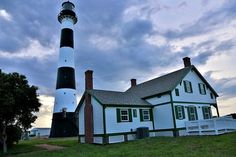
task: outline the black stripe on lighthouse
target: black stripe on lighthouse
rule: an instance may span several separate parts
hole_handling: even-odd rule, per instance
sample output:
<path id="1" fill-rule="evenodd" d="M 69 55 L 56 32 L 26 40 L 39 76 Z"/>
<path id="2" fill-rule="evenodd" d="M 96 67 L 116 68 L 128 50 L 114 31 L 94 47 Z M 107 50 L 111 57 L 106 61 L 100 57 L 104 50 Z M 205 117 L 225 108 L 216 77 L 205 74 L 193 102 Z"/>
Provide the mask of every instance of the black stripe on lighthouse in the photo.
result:
<path id="1" fill-rule="evenodd" d="M 60 47 L 67 47 L 65 46 L 69 47 L 74 48 L 73 34 L 73 30 L 68 28 L 65 28 L 61 30 L 61 36 Z"/>
<path id="2" fill-rule="evenodd" d="M 56 89 L 65 88 L 76 89 L 75 84 L 75 73 L 74 68 L 68 67 L 60 67 L 58 70 L 57 80 Z"/>

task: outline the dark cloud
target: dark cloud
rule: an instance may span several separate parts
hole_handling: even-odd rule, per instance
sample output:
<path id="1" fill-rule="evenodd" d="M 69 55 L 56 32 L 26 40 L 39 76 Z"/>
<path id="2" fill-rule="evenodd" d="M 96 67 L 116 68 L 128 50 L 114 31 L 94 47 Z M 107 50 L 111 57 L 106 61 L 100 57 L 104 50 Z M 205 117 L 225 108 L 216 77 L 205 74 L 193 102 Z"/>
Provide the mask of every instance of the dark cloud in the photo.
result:
<path id="1" fill-rule="evenodd" d="M 184 47 L 180 53 L 172 52 L 171 48 L 168 44 L 160 46 L 151 45 L 145 42 L 144 37 L 150 35 L 160 35 L 166 38 L 167 42 L 170 41 L 204 34 L 219 27 L 223 24 L 228 24 L 235 16 L 236 1 L 232 0 L 227 1 L 222 7 L 214 11 L 208 12 L 198 20 L 177 30 L 167 30 L 165 33 L 154 30 L 153 23 L 150 19 L 143 20 L 140 16 L 128 22 L 123 21 L 124 10 L 131 6 L 132 2 L 112 0 L 80 0 L 75 2 L 78 18 L 78 23 L 75 27 L 75 53 L 77 84 L 79 94 L 83 93 L 84 85 L 84 71 L 88 69 L 94 70 L 95 88 L 115 90 L 124 90 L 126 83 L 129 87 L 129 79 L 133 77 L 140 78 L 144 78 L 148 77 L 154 68 L 160 69 L 169 66 L 175 66 L 182 63 L 181 58 L 187 56 L 192 56 L 194 50 L 204 48 L 202 52 L 193 57 L 193 62 L 197 64 L 204 64 L 210 56 L 214 55 L 217 51 L 222 51 L 232 49 L 234 41 L 230 40 L 221 43 L 215 44 L 215 40 L 210 40 L 198 43 L 198 45 L 189 45 Z M 47 47 L 55 42 L 55 40 L 59 41 L 60 33 L 60 25 L 57 20 L 57 15 L 60 9 L 61 1 L 50 1 L 46 0 L 34 1 L 23 0 L 17 1 L 1 0 L 0 9 L 5 9 L 8 13 L 12 15 L 13 21 L 7 21 L 1 20 L 0 29 L 0 51 L 8 51 L 12 53 L 18 53 L 20 49 L 27 47 L 31 39 L 38 40 L 43 46 Z M 49 58 L 42 61 L 35 59 L 30 60 L 20 59 L 13 61 L 9 59 L 0 58 L 0 67 L 7 72 L 17 71 L 26 75 L 32 84 L 39 86 L 41 94 L 54 95 L 57 65 L 57 58 Z M 107 37 L 113 40 L 117 43 L 117 48 L 111 49 L 104 51 L 96 47 L 90 40 L 94 35 L 101 37 Z M 225 83 L 220 83 L 208 76 L 214 87 L 221 92 L 220 86 Z M 142 11 L 152 13 L 152 10 L 148 11 L 148 7 L 144 7 Z M 233 89 L 227 89 L 228 93 L 235 93 Z M 158 4 L 156 10 L 161 10 Z M 214 50 L 211 49 L 212 45 L 216 47 Z M 183 2 L 182 6 L 188 7 Z M 128 82 L 123 84 L 120 82 Z"/>
<path id="2" fill-rule="evenodd" d="M 220 43 L 215 49 L 217 52 L 220 51 L 227 51 L 232 49 L 235 45 L 236 40 L 230 39 L 231 40 L 227 40 Z"/>
<path id="3" fill-rule="evenodd" d="M 54 35 L 58 36 L 57 34 L 59 27 L 56 22 L 56 18 L 55 14 L 59 9 L 58 4 L 54 1 L 14 1 L 2 0 L 0 5 L 0 9 L 6 10 L 12 17 L 12 21 L 1 21 L 0 29 L 2 33 L 0 37 L 0 50 L 13 52 L 13 53 L 29 44 L 29 39 L 37 39 L 42 45 L 47 46 L 55 39 L 51 37 L 55 36 Z"/>
<path id="4" fill-rule="evenodd" d="M 210 83 L 213 88 L 214 86 L 214 88 L 221 98 L 226 99 L 231 97 L 235 97 L 236 93 L 236 87 L 235 83 L 236 81 L 236 77 L 228 78 L 214 79 L 212 76 L 213 73 L 216 73 L 220 71 L 208 71 L 204 76 L 209 83 Z"/>

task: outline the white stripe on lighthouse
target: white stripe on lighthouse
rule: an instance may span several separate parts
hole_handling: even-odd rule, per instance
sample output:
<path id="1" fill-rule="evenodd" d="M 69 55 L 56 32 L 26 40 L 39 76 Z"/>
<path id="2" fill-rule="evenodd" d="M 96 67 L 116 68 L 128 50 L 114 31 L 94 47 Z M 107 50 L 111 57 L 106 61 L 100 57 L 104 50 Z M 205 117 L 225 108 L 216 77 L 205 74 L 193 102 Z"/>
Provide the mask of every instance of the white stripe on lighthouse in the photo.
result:
<path id="1" fill-rule="evenodd" d="M 76 98 L 76 91 L 73 89 L 64 88 L 60 89 L 57 89 L 56 92 L 55 97 L 55 101 L 53 113 L 62 112 L 62 109 L 65 108 L 66 108 L 67 113 L 68 112 L 74 112 L 75 109 L 77 105 Z"/>
<path id="2" fill-rule="evenodd" d="M 62 27 L 61 29 L 65 28 L 69 28 L 73 30 L 74 26 L 73 20 L 69 18 L 66 18 L 62 20 L 61 28 Z"/>
<path id="3" fill-rule="evenodd" d="M 74 49 L 70 47 L 61 47 L 60 50 L 59 55 L 58 68 L 63 67 L 70 67 L 74 68 L 75 67 L 74 58 Z"/>

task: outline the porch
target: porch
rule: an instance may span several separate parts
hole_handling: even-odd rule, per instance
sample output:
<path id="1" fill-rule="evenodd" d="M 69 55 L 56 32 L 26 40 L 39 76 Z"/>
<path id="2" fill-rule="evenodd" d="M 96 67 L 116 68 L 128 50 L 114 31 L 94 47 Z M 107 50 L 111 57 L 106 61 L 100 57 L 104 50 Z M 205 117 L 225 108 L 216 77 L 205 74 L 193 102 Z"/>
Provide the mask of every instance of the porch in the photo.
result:
<path id="1" fill-rule="evenodd" d="M 228 117 L 219 117 L 217 118 L 207 119 L 201 120 L 189 121 L 185 122 L 186 129 L 187 135 L 217 135 L 226 133 L 236 131 L 236 119 L 235 119 Z"/>

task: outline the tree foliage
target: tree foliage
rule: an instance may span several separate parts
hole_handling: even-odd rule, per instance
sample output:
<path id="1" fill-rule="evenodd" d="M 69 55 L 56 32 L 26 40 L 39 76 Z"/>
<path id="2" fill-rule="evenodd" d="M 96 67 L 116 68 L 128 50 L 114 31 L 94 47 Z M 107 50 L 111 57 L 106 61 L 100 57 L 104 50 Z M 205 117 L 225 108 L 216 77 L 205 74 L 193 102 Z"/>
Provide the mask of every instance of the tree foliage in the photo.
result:
<path id="1" fill-rule="evenodd" d="M 39 107 L 42 105 L 37 97 L 37 92 L 38 88 L 35 86 L 30 86 L 25 76 L 17 73 L 11 73 L 7 74 L 2 72 L 0 72 L 0 125 L 1 131 L 0 129 L 0 134 L 3 144 L 6 143 L 7 136 L 11 136 L 7 134 L 7 128 L 9 128 L 9 126 L 15 126 L 21 128 L 22 130 L 26 130 L 31 127 L 31 123 L 35 121 L 37 117 L 35 113 L 39 111 Z"/>

